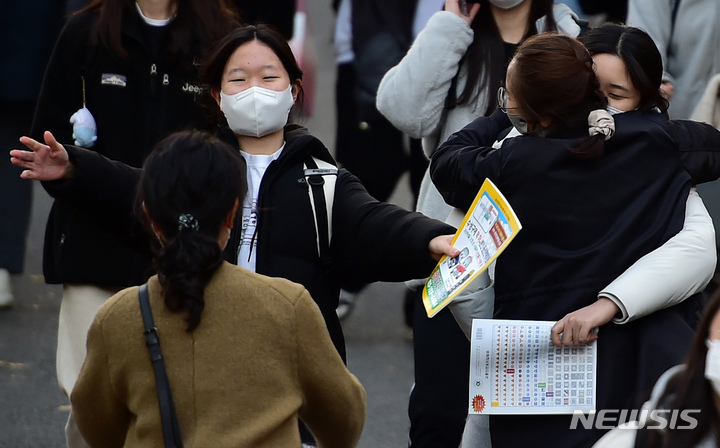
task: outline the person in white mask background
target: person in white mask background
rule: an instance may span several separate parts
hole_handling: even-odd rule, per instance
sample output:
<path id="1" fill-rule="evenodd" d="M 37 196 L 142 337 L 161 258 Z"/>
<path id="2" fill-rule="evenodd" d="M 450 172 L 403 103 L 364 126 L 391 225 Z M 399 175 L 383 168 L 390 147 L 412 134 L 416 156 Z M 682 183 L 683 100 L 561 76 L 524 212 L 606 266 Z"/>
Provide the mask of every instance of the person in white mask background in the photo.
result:
<path id="1" fill-rule="evenodd" d="M 380 281 L 402 281 L 428 275 L 442 254 L 457 255 L 458 251 L 449 244 L 455 228 L 441 222 L 374 199 L 355 176 L 343 169 L 336 169 L 328 149 L 305 129 L 295 124 L 287 124 L 292 106 L 302 101 L 302 72 L 286 40 L 270 26 L 242 26 L 227 34 L 206 56 L 200 67 L 200 79 L 207 94 L 209 112 L 218 120 L 217 136 L 241 152 L 246 163 L 248 191 L 225 250 L 225 259 L 258 274 L 287 279 L 304 285 L 319 307 L 335 347 L 345 361 L 345 343 L 336 310 L 341 286 Z M 12 151 L 13 163 L 27 169 L 23 177 L 44 180 L 61 180 L 67 188 L 84 197 L 87 206 L 111 209 L 117 221 L 124 222 L 131 213 L 135 187 L 141 171 L 103 158 L 95 152 L 58 144 L 46 133 L 46 146 L 26 137 L 20 140 L 34 151 Z M 334 185 L 334 190 L 315 195 L 313 184 Z M 303 428 L 302 439 L 307 446 L 314 443 L 311 434 Z M 311 163 L 327 176 L 309 176 Z M 328 217 L 332 221 L 326 225 L 329 235 L 318 235 Z M 327 250 L 318 249 L 329 238 Z M 326 215 L 316 222 L 318 210 Z"/>
<path id="2" fill-rule="evenodd" d="M 716 292 L 707 305 L 685 363 L 670 369 L 659 378 L 649 400 L 644 404 L 638 421 L 629 422 L 608 433 L 595 444 L 593 448 L 661 448 L 666 447 L 717 448 L 720 444 L 719 436 L 720 432 L 720 292 Z M 673 419 L 673 412 L 682 417 Z M 658 417 L 665 419 L 665 425 Z"/>
<path id="3" fill-rule="evenodd" d="M 580 34 L 582 22 L 568 6 L 548 0 L 483 0 L 467 2 L 467 12 L 462 11 L 460 0 L 445 0 L 443 10 L 433 14 L 400 63 L 386 73 L 378 87 L 377 108 L 393 125 L 413 138 L 423 138 L 423 153 L 429 158 L 443 141 L 477 117 L 491 114 L 496 108 L 496 92 L 503 83 L 507 65 L 520 42 L 535 34 L 549 32 L 560 32 L 574 37 Z M 456 448 L 460 442 L 467 412 L 467 388 L 469 372 L 469 343 L 448 310 L 443 310 L 430 320 L 421 306 L 414 310 L 413 322 L 415 361 L 415 383 L 410 397 L 409 410 L 411 423 L 409 443 L 412 448 Z M 419 192 L 416 210 L 430 217 L 445 220 L 451 211 L 432 184 L 426 169 Z"/>

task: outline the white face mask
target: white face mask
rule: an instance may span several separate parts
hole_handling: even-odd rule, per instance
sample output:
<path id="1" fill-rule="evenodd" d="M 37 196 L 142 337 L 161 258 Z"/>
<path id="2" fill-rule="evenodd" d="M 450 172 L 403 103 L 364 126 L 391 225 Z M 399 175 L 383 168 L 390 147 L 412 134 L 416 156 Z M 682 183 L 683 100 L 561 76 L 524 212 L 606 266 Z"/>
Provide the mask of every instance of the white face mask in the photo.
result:
<path id="1" fill-rule="evenodd" d="M 621 114 L 619 113 L 624 113 L 625 111 L 615 108 L 611 106 L 607 106 L 607 111 L 612 115 Z"/>
<path id="2" fill-rule="evenodd" d="M 708 340 L 707 344 L 709 348 L 706 355 L 705 378 L 710 381 L 716 394 L 720 395 L 720 341 L 715 340 L 715 341 Z"/>
<path id="3" fill-rule="evenodd" d="M 491 4 L 492 4 L 502 9 L 510 9 L 515 7 L 522 3 L 525 0 L 489 0 Z"/>
<path id="4" fill-rule="evenodd" d="M 288 115 L 294 103 L 291 84 L 286 90 L 276 91 L 260 87 L 254 86 L 234 95 L 227 95 L 220 91 L 220 108 L 224 114 L 229 126 L 236 134 L 257 137 L 262 137 L 282 129 L 288 121 Z"/>

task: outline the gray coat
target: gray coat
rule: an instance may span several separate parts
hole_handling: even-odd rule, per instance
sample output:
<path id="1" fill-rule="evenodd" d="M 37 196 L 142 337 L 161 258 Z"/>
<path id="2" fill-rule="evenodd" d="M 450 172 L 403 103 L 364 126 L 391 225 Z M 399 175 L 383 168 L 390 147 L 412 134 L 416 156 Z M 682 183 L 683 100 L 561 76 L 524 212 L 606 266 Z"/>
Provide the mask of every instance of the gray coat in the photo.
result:
<path id="1" fill-rule="evenodd" d="M 688 119 L 699 101 L 708 83 L 713 75 L 720 72 L 720 25 L 720 3 L 716 0 L 680 0 L 674 26 L 674 30 L 671 34 L 672 22 L 671 0 L 630 0 L 627 24 L 645 30 L 653 39 L 662 55 L 666 78 L 674 84 L 675 92 L 670 104 L 669 114 L 672 119 Z"/>

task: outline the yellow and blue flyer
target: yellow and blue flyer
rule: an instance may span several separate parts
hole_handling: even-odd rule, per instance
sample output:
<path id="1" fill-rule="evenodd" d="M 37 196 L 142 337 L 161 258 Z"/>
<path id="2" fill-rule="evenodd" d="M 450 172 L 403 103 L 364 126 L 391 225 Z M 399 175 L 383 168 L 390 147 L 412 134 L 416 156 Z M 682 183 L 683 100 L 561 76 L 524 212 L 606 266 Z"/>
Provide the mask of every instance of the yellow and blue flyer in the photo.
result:
<path id="1" fill-rule="evenodd" d="M 432 317 L 445 307 L 449 302 L 490 265 L 512 240 L 522 227 L 516 215 L 505 198 L 490 180 L 486 179 L 461 224 L 452 241 L 452 245 L 462 252 L 454 258 L 442 257 L 425 284 L 422 294 L 424 305 L 428 316 Z"/>

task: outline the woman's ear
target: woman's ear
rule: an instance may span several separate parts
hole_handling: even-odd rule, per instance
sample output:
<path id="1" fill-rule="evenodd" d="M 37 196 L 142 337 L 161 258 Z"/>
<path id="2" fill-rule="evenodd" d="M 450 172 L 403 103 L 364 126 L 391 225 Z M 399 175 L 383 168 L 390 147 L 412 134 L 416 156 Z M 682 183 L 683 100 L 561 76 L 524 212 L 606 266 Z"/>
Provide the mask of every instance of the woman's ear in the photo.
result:
<path id="1" fill-rule="evenodd" d="M 210 92 L 212 97 L 214 98 L 219 107 L 220 105 L 220 90 L 218 89 L 212 88 Z"/>
<path id="2" fill-rule="evenodd" d="M 141 205 L 143 211 L 149 223 L 159 242 L 163 244 L 164 239 L 164 235 L 159 225 L 154 221 L 152 219 L 149 214 L 144 201 L 143 201 Z"/>
<path id="3" fill-rule="evenodd" d="M 297 101 L 299 93 L 301 92 L 302 88 L 302 81 L 301 79 L 297 79 L 293 84 L 292 89 L 293 101 Z"/>
<path id="4" fill-rule="evenodd" d="M 226 217 L 223 223 L 226 228 L 231 229 L 234 227 L 236 215 L 239 209 L 240 202 L 239 198 L 236 198 L 232 208 Z"/>

